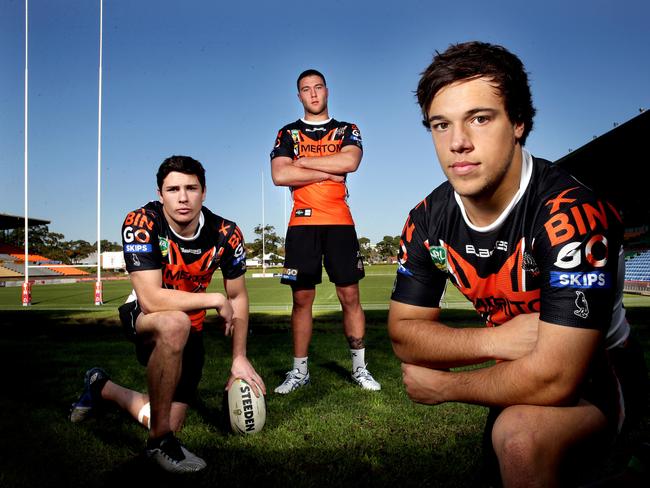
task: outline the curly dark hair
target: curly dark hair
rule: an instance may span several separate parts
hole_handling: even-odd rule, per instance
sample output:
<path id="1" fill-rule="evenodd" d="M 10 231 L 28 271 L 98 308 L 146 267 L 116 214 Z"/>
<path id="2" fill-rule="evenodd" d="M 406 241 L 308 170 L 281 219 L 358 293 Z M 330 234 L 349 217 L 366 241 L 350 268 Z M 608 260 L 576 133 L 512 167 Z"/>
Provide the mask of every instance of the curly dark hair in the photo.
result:
<path id="1" fill-rule="evenodd" d="M 519 141 L 524 146 L 527 137 L 533 127 L 533 120 L 536 110 L 533 105 L 527 73 L 521 60 L 502 46 L 476 41 L 454 44 L 442 53 L 436 52 L 432 62 L 422 74 L 416 92 L 417 99 L 422 112 L 424 125 L 429 131 L 428 110 L 435 95 L 444 87 L 457 81 L 486 77 L 496 85 L 504 101 L 505 110 L 512 123 L 524 123 L 524 132 Z"/>

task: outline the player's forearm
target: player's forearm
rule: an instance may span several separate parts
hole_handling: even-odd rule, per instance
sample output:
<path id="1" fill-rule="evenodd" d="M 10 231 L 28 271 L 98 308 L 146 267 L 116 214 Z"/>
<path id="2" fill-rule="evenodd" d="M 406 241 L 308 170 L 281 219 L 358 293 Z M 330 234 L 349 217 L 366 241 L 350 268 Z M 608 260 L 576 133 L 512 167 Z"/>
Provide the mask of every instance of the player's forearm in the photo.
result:
<path id="1" fill-rule="evenodd" d="M 360 153 L 346 152 L 338 152 L 340 153 L 325 156 L 301 158 L 294 162 L 299 167 L 326 172 L 330 174 L 343 175 L 353 172 L 357 170 L 361 160 Z"/>
<path id="2" fill-rule="evenodd" d="M 396 356 L 403 362 L 439 369 L 481 363 L 493 358 L 490 354 L 490 329 L 484 328 L 452 328 L 435 321 L 416 319 L 409 320 L 389 318 L 389 332 Z"/>
<path id="3" fill-rule="evenodd" d="M 233 308 L 233 330 L 232 353 L 233 359 L 239 356 L 246 357 L 247 351 L 247 341 L 249 317 L 249 305 L 247 295 L 243 296 L 238 296 L 230 300 Z"/>
<path id="4" fill-rule="evenodd" d="M 144 292 L 136 290 L 140 305 L 145 313 L 149 313 L 174 310 L 187 312 L 196 310 L 207 309 L 219 309 L 226 299 L 221 293 L 194 293 L 171 289 L 159 288 Z"/>
<path id="5" fill-rule="evenodd" d="M 502 407 L 520 404 L 560 406 L 572 400 L 576 392 L 576 382 L 553 369 L 547 369 L 536 364 L 533 355 L 518 360 L 502 362 L 490 367 L 470 371 L 452 372 L 435 371 L 439 378 L 439 386 L 442 401 L 454 401 L 478 404 L 486 406 L 498 406 Z"/>
<path id="6" fill-rule="evenodd" d="M 298 167 L 290 164 L 272 172 L 272 177 L 273 181 L 276 186 L 284 186 L 299 187 L 314 183 L 318 183 L 330 179 L 332 175 L 322 171 Z"/>

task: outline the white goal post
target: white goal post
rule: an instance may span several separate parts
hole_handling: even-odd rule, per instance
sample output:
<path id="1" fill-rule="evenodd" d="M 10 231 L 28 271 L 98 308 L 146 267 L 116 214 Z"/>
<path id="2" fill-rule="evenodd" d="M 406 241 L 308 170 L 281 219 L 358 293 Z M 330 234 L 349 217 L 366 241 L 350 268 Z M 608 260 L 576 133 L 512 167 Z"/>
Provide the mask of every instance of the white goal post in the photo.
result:
<path id="1" fill-rule="evenodd" d="M 38 268 L 43 266 L 29 264 L 29 184 L 28 129 L 28 84 L 29 78 L 28 74 L 29 8 L 29 0 L 25 0 L 25 57 L 24 80 L 24 237 L 24 281 L 22 287 L 22 306 L 31 306 L 31 283 L 29 279 L 29 269 Z M 103 53 L 103 0 L 99 0 L 99 57 L 98 80 L 98 129 L 97 152 L 97 277 L 95 285 L 94 301 L 96 306 L 103 305 L 103 290 L 101 278 L 101 163 L 102 107 L 102 75 Z M 48 268 L 65 267 L 95 267 L 95 265 L 43 265 Z"/>

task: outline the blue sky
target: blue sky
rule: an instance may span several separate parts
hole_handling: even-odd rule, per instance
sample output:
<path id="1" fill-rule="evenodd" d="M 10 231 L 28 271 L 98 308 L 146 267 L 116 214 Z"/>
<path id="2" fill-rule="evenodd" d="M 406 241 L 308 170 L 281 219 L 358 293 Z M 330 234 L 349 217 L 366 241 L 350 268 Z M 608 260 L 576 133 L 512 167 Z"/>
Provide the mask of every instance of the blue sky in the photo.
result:
<path id="1" fill-rule="evenodd" d="M 284 189 L 272 185 L 268 155 L 279 127 L 302 116 L 294 82 L 300 71 L 314 66 L 326 75 L 330 92 L 330 114 L 336 118 L 357 123 L 363 133 L 365 153 L 359 170 L 348 177 L 349 201 L 359 234 L 376 242 L 386 235 L 398 235 L 409 210 L 443 180 L 428 133 L 422 128 L 413 90 L 435 50 L 443 50 L 450 44 L 474 39 L 502 44 L 522 58 L 530 74 L 537 115 L 527 146 L 533 154 L 553 160 L 637 115 L 640 107 L 650 108 L 650 3 L 644 0 L 616 1 L 597 0 L 528 2 L 500 1 L 435 2 L 430 0 L 301 2 L 164 0 L 104 0 L 102 237 L 117 242 L 124 214 L 155 197 L 155 172 L 162 159 L 173 154 L 192 155 L 207 167 L 208 192 L 206 206 L 239 223 L 248 242 L 254 239 L 253 226 L 262 222 L 262 185 L 265 197 L 265 222 L 283 233 L 290 202 Z M 29 215 L 51 221 L 50 230 L 63 233 L 66 239 L 96 240 L 97 116 L 99 35 L 99 0 L 31 0 L 29 19 Z M 24 0 L 0 0 L 0 213 L 23 215 Z"/>

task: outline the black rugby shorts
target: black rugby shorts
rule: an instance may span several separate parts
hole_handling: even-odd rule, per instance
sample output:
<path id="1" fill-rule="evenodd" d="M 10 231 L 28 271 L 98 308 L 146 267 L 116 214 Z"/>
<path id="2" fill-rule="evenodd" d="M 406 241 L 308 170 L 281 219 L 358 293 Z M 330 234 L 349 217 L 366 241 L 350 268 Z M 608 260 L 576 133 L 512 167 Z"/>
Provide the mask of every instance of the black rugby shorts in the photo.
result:
<path id="1" fill-rule="evenodd" d="M 189 404 L 196 398 L 196 393 L 202 374 L 205 358 L 202 332 L 196 332 L 192 330 L 183 351 L 182 368 L 181 376 L 173 398 L 174 401 Z M 137 300 L 123 304 L 119 309 L 119 315 L 126 335 L 135 345 L 137 359 L 143 366 L 147 366 L 149 358 L 153 350 L 153 344 L 144 341 L 141 336 L 136 333 L 135 325 L 138 317 L 142 312 Z"/>
<path id="2" fill-rule="evenodd" d="M 357 237 L 354 226 L 348 225 L 314 225 L 310 226 L 293 226 L 288 228 L 285 244 L 285 250 L 286 254 L 281 282 L 296 287 L 312 287 L 322 282 L 322 268 L 324 263 L 330 281 L 337 285 L 342 286 L 358 283 L 365 275 Z"/>

